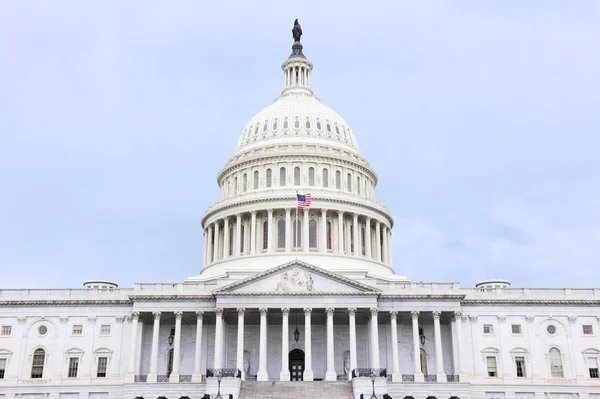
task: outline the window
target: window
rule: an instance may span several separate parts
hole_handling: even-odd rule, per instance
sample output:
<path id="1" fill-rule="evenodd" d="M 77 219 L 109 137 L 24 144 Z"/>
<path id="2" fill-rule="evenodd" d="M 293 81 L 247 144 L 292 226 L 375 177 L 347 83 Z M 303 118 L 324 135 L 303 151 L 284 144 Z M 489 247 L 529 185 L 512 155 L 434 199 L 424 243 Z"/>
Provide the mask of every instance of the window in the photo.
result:
<path id="1" fill-rule="evenodd" d="M 238 176 L 234 177 L 234 188 L 233 186 L 234 195 L 237 195 L 238 193 L 238 177 L 236 177 Z"/>
<path id="2" fill-rule="evenodd" d="M 512 334 L 517 335 L 518 335 L 522 334 L 521 325 L 519 324 L 512 324 L 511 326 Z"/>
<path id="3" fill-rule="evenodd" d="M 593 326 L 591 325 L 583 325 L 582 327 L 583 331 L 583 335 L 593 335 Z"/>
<path id="4" fill-rule="evenodd" d="M 322 128 L 321 124 L 319 120 L 317 120 L 316 125 L 317 130 L 319 130 L 319 132 Z"/>
<path id="5" fill-rule="evenodd" d="M 42 378 L 45 360 L 45 353 L 44 349 L 39 348 L 34 351 L 32 362 L 31 373 L 31 378 L 33 379 L 38 378 Z"/>
<path id="6" fill-rule="evenodd" d="M 350 224 L 349 228 L 350 238 L 350 253 L 354 253 L 354 231 L 353 224 Z"/>
<path id="7" fill-rule="evenodd" d="M 259 127 L 257 123 L 255 130 L 254 135 L 257 136 Z"/>
<path id="8" fill-rule="evenodd" d="M 332 225 L 330 221 L 327 221 L 326 230 L 327 230 L 326 235 L 327 233 L 327 250 L 332 250 Z"/>
<path id="9" fill-rule="evenodd" d="M 300 186 L 300 169 L 299 167 L 295 167 L 294 170 L 294 185 L 298 186 L 299 184 Z"/>
<path id="10" fill-rule="evenodd" d="M 253 189 L 255 190 L 258 189 L 259 183 L 259 173 L 258 171 L 254 171 L 253 185 Z"/>
<path id="11" fill-rule="evenodd" d="M 243 183 L 242 191 L 245 192 L 247 191 L 247 175 L 248 174 L 244 173 L 243 178 L 242 184 Z"/>
<path id="12" fill-rule="evenodd" d="M 100 330 L 100 335 L 106 336 L 110 335 L 111 331 L 111 325 L 101 325 Z"/>
<path id="13" fill-rule="evenodd" d="M 47 334 L 48 330 L 46 326 L 44 325 L 42 325 L 38 327 L 38 334 L 41 336 L 45 336 Z"/>
<path id="14" fill-rule="evenodd" d="M 263 250 L 267 250 L 268 246 L 268 221 L 264 221 L 263 224 Z"/>
<path id="15" fill-rule="evenodd" d="M 294 219 L 293 226 L 293 230 L 294 230 L 293 234 L 293 238 L 294 242 L 293 244 L 294 248 L 298 248 L 298 250 L 301 246 L 302 228 L 300 219 Z"/>
<path id="16" fill-rule="evenodd" d="M 284 129 L 288 129 L 289 125 L 288 127 L 288 120 L 286 117 L 284 120 L 283 127 Z"/>
<path id="17" fill-rule="evenodd" d="M 10 336 L 12 332 L 12 326 L 8 325 L 3 325 L 1 328 L 0 332 L 0 336 Z"/>
<path id="18" fill-rule="evenodd" d="M 315 169 L 312 167 L 310 167 L 309 170 L 309 185 L 311 186 L 315 186 Z"/>
<path id="19" fill-rule="evenodd" d="M 361 186 L 360 183 L 360 177 L 357 176 L 356 181 L 356 185 L 357 193 L 359 196 L 361 192 L 360 187 Z"/>
<path id="20" fill-rule="evenodd" d="M 234 229 L 232 225 L 229 230 L 229 238 L 228 255 L 231 256 L 233 255 L 234 243 Z"/>
<path id="21" fill-rule="evenodd" d="M 549 350 L 548 354 L 549 364 L 550 362 L 551 376 L 554 378 L 563 378 L 563 374 L 562 355 L 559 349 L 554 347 Z"/>
<path id="22" fill-rule="evenodd" d="M 297 117 L 294 122 L 294 128 L 299 129 L 300 125 L 299 119 Z"/>
<path id="23" fill-rule="evenodd" d="M 365 230 L 364 226 L 361 226 L 360 231 L 360 236 L 361 252 L 363 256 L 366 254 L 365 241 Z"/>
<path id="24" fill-rule="evenodd" d="M 331 133 L 331 124 L 330 126 L 329 122 L 327 122 L 326 127 L 328 132 Z"/>
<path id="25" fill-rule="evenodd" d="M 553 335 L 556 333 L 556 326 L 555 326 L 551 324 L 552 325 L 548 325 L 546 330 L 548 334 Z"/>
<path id="26" fill-rule="evenodd" d="M 483 333 L 486 334 L 493 334 L 493 325 L 489 324 L 484 324 L 483 327 Z"/>
<path id="27" fill-rule="evenodd" d="M 341 173 L 340 171 L 336 171 L 336 180 L 335 185 L 336 183 L 336 189 L 341 189 Z"/>
<path id="28" fill-rule="evenodd" d="M 240 248 L 240 254 L 244 254 L 244 250 L 245 232 L 245 227 L 243 223 L 241 226 L 241 231 L 240 244 L 239 242 Z"/>
<path id="29" fill-rule="evenodd" d="M 599 378 L 598 365 L 598 358 L 595 356 L 591 357 L 587 357 L 586 359 L 589 372 L 589 377 L 592 378 L 597 379 Z"/>
<path id="30" fill-rule="evenodd" d="M 328 169 L 323 169 L 322 173 L 323 187 L 328 187 L 329 185 Z"/>
<path id="31" fill-rule="evenodd" d="M 340 135 L 340 132 L 338 126 L 336 126 L 335 129 L 338 136 Z"/>
<path id="32" fill-rule="evenodd" d="M 4 379 L 5 377 L 5 373 L 7 365 L 7 359 L 5 358 L 0 358 L 0 379 Z"/>
<path id="33" fill-rule="evenodd" d="M 515 358 L 516 371 L 517 377 L 524 377 L 526 376 L 525 369 L 525 358 L 520 356 Z"/>
<path id="34" fill-rule="evenodd" d="M 70 357 L 69 360 L 68 377 L 71 378 L 76 378 L 78 373 L 79 358 L 77 357 Z"/>
<path id="35" fill-rule="evenodd" d="M 263 126 L 263 133 L 266 133 L 268 128 L 268 124 L 266 121 Z"/>
<path id="36" fill-rule="evenodd" d="M 285 249 L 286 231 L 286 223 L 284 219 L 280 219 L 278 222 L 278 249 Z"/>
<path id="37" fill-rule="evenodd" d="M 167 366 L 167 376 L 170 376 L 171 372 L 172 374 L 173 365 L 174 353 L 174 349 L 170 349 L 168 353 Z"/>
<path id="38" fill-rule="evenodd" d="M 306 129 L 310 129 L 311 125 L 309 120 L 308 119 L 305 121 L 305 125 Z"/>
<path id="39" fill-rule="evenodd" d="M 270 168 L 266 170 L 266 187 L 271 187 L 272 183 L 272 172 Z"/>
<path id="40" fill-rule="evenodd" d="M 317 248 L 317 223 L 315 219 L 311 219 L 309 222 L 309 246 L 312 250 Z"/>
<path id="41" fill-rule="evenodd" d="M 100 378 L 106 377 L 107 369 L 108 358 L 106 357 L 98 357 L 97 373 L 97 377 Z"/>
<path id="42" fill-rule="evenodd" d="M 72 335 L 78 336 L 82 335 L 83 329 L 83 325 L 79 324 L 76 324 L 72 326 Z"/>
<path id="43" fill-rule="evenodd" d="M 494 356 L 486 356 L 486 360 L 488 376 L 491 377 L 497 377 L 497 366 L 496 357 Z"/>
<path id="44" fill-rule="evenodd" d="M 286 171 L 285 167 L 281 167 L 280 169 L 279 178 L 279 185 L 281 186 L 285 186 L 286 184 Z"/>
<path id="45" fill-rule="evenodd" d="M 272 131 L 276 131 L 278 127 L 278 123 L 276 119 L 273 123 L 272 129 L 274 130 Z"/>
<path id="46" fill-rule="evenodd" d="M 348 173 L 347 176 L 347 190 L 348 192 L 352 192 L 352 178 L 350 173 Z"/>

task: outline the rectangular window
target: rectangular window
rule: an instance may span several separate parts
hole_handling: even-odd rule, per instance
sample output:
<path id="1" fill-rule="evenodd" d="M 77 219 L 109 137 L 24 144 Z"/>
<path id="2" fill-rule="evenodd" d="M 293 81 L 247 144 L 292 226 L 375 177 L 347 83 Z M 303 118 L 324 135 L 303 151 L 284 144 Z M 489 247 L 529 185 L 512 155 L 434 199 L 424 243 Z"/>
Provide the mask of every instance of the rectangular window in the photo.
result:
<path id="1" fill-rule="evenodd" d="M 525 358 L 523 357 L 515 357 L 516 369 L 517 377 L 524 377 L 526 376 L 525 369 Z"/>
<path id="2" fill-rule="evenodd" d="M 522 334 L 521 325 L 519 324 L 512 324 L 511 328 L 512 330 L 512 334 L 518 335 Z"/>
<path id="3" fill-rule="evenodd" d="M 593 335 L 593 326 L 591 325 L 584 325 L 582 326 L 583 330 L 583 334 L 586 335 Z"/>
<path id="4" fill-rule="evenodd" d="M 78 373 L 78 370 L 79 358 L 75 357 L 71 357 L 69 360 L 68 377 L 71 378 L 76 378 Z"/>
<path id="5" fill-rule="evenodd" d="M 587 361 L 589 372 L 590 379 L 591 378 L 597 379 L 599 378 L 598 365 L 598 359 L 595 357 L 589 357 L 588 356 Z"/>
<path id="6" fill-rule="evenodd" d="M 493 334 L 493 325 L 491 324 L 484 324 L 483 326 L 483 330 L 484 334 Z"/>
<path id="7" fill-rule="evenodd" d="M 101 325 L 100 331 L 100 335 L 107 336 L 109 336 L 111 332 L 111 325 Z"/>
<path id="8" fill-rule="evenodd" d="M 12 331 L 12 326 L 8 325 L 4 325 L 1 327 L 0 334 L 2 336 L 10 336 Z"/>
<path id="9" fill-rule="evenodd" d="M 497 368 L 496 357 L 492 356 L 487 356 L 486 359 L 488 375 L 490 377 L 496 377 L 497 375 Z"/>
<path id="10" fill-rule="evenodd" d="M 83 331 L 83 326 L 84 325 L 76 324 L 72 326 L 72 335 L 76 335 L 77 336 L 82 335 Z"/>
<path id="11" fill-rule="evenodd" d="M 7 364 L 7 360 L 6 358 L 2 358 L 1 360 L 0 358 L 0 379 L 4 379 L 5 377 L 5 372 Z"/>
<path id="12" fill-rule="evenodd" d="M 97 377 L 106 377 L 107 363 L 108 358 L 106 357 L 100 357 L 98 358 Z"/>

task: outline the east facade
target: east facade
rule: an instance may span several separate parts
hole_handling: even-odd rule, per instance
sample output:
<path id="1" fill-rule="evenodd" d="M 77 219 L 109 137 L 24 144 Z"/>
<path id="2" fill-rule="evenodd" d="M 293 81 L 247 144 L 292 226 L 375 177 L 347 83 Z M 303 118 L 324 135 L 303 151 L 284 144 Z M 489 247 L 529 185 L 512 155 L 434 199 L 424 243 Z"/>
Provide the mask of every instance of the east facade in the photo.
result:
<path id="1" fill-rule="evenodd" d="M 310 86 L 313 64 L 304 56 L 301 42 L 294 42 L 291 55 L 282 63 L 284 89 L 274 102 L 252 118 L 242 132 L 235 152 L 218 175 L 221 197 L 203 215 L 204 257 L 200 273 L 177 283 L 140 283 L 129 289 L 110 282 L 89 280 L 81 289 L 0 289 L 0 399 L 233 398 L 284 397 L 375 398 L 600 399 L 599 359 L 600 355 L 600 289 L 550 289 L 514 288 L 505 280 L 490 280 L 468 289 L 453 283 L 414 282 L 394 272 L 392 257 L 392 215 L 375 198 L 377 175 L 359 151 L 357 139 L 343 118 L 320 102 Z M 297 193 L 311 196 L 299 204 Z M 296 390 L 293 396 L 284 394 L 286 389 Z"/>

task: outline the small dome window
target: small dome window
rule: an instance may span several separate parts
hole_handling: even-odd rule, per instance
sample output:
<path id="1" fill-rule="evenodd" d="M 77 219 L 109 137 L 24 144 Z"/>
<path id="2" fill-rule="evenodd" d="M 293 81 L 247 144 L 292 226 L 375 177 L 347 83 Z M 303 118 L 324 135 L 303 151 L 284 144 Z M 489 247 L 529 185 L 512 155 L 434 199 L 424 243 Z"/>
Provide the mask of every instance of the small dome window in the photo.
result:
<path id="1" fill-rule="evenodd" d="M 277 118 L 273 123 L 272 130 L 275 131 L 276 131 L 278 127 L 278 123 Z"/>
<path id="2" fill-rule="evenodd" d="M 294 124 L 294 128 L 299 129 L 300 127 L 300 123 L 298 118 L 296 118 Z"/>
<path id="3" fill-rule="evenodd" d="M 331 131 L 331 126 L 328 122 L 326 126 L 328 132 L 331 133 L 332 129 Z"/>
<path id="4" fill-rule="evenodd" d="M 254 135 L 256 136 L 258 133 L 259 126 L 257 125 L 255 129 Z"/>
<path id="5" fill-rule="evenodd" d="M 316 125 L 317 130 L 319 130 L 319 132 L 322 128 L 321 124 L 319 120 L 317 120 Z"/>
<path id="6" fill-rule="evenodd" d="M 268 128 L 268 124 L 266 121 L 263 126 L 263 133 L 266 133 Z"/>
<path id="7" fill-rule="evenodd" d="M 305 121 L 305 125 L 306 129 L 310 129 L 311 128 L 311 124 L 309 119 L 308 119 Z"/>
<path id="8" fill-rule="evenodd" d="M 338 126 L 335 127 L 335 128 L 337 135 L 340 135 L 340 132 Z"/>
<path id="9" fill-rule="evenodd" d="M 283 124 L 283 129 L 288 129 L 289 125 L 288 127 L 288 120 L 286 117 Z"/>

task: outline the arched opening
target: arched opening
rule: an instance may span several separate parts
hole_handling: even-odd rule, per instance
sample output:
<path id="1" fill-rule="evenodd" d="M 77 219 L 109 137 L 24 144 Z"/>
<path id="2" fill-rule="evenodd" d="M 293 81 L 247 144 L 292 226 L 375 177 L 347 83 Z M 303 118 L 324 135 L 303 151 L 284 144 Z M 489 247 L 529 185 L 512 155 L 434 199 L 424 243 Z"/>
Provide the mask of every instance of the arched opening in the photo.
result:
<path id="1" fill-rule="evenodd" d="M 323 169 L 322 174 L 323 187 L 327 188 L 329 185 L 328 169 Z"/>
<path id="2" fill-rule="evenodd" d="M 266 187 L 271 187 L 272 185 L 272 171 L 270 168 L 266 170 Z"/>
<path id="3" fill-rule="evenodd" d="M 341 173 L 340 171 L 336 171 L 336 175 L 335 173 L 336 178 L 335 179 L 336 189 L 341 189 Z"/>
<path id="4" fill-rule="evenodd" d="M 253 188 L 254 190 L 258 189 L 259 181 L 259 173 L 258 171 L 254 171 L 253 184 Z"/>
<path id="5" fill-rule="evenodd" d="M 303 350 L 298 349 L 294 349 L 289 352 L 289 368 L 291 381 L 303 381 L 303 375 L 305 364 L 305 354 Z"/>
<path id="6" fill-rule="evenodd" d="M 293 247 L 298 250 L 301 246 L 302 228 L 300 219 L 296 218 L 293 222 Z"/>
<path id="7" fill-rule="evenodd" d="M 42 378 L 43 374 L 45 359 L 45 353 L 44 349 L 39 348 L 34 351 L 32 362 L 31 374 L 31 378 Z"/>
<path id="8" fill-rule="evenodd" d="M 309 222 L 309 245 L 310 249 L 316 249 L 317 247 L 317 223 L 315 219 L 311 219 Z"/>
<path id="9" fill-rule="evenodd" d="M 420 355 L 421 371 L 424 375 L 428 375 L 427 368 L 427 354 L 425 350 L 421 348 L 420 351 Z"/>
<path id="10" fill-rule="evenodd" d="M 563 368 L 562 355 L 559 349 L 554 347 L 549 350 L 548 355 L 551 371 L 551 376 L 554 378 L 564 378 Z"/>
<path id="11" fill-rule="evenodd" d="M 268 246 L 268 242 L 269 236 L 268 221 L 264 221 L 263 224 L 263 247 L 262 245 L 263 250 L 267 250 Z"/>
<path id="12" fill-rule="evenodd" d="M 286 184 L 286 169 L 283 167 L 280 168 L 279 179 L 279 185 L 281 186 L 285 186 Z"/>
<path id="13" fill-rule="evenodd" d="M 332 226 L 330 221 L 327 221 L 326 230 L 327 228 L 327 250 L 332 250 Z"/>
<path id="14" fill-rule="evenodd" d="M 285 237 L 286 231 L 286 222 L 283 218 L 278 221 L 278 249 L 284 249 L 285 247 L 286 235 Z"/>
<path id="15" fill-rule="evenodd" d="M 311 186 L 315 186 L 315 169 L 312 167 L 310 167 L 309 170 L 309 185 Z"/>
<path id="16" fill-rule="evenodd" d="M 299 186 L 300 184 L 300 169 L 299 167 L 295 167 L 294 170 L 294 185 Z"/>

